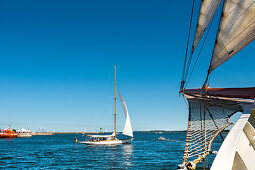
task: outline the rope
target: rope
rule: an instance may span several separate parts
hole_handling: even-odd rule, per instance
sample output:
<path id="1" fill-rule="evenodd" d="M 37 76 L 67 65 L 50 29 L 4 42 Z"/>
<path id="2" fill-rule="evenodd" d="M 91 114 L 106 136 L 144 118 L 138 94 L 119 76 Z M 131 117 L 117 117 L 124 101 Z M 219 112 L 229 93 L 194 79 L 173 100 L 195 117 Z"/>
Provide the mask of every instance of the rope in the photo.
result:
<path id="1" fill-rule="evenodd" d="M 236 101 L 232 101 L 223 99 L 207 97 L 197 97 L 195 98 L 187 96 L 187 99 L 189 103 L 189 117 L 187 134 L 183 162 L 188 169 L 194 169 L 198 163 L 204 160 L 211 152 L 211 147 L 212 143 L 217 135 L 218 135 L 226 128 L 230 125 L 229 119 L 230 115 L 237 112 L 242 111 L 242 107 Z"/>
<path id="2" fill-rule="evenodd" d="M 187 56 L 189 44 L 190 35 L 192 23 L 193 16 L 194 6 L 195 0 L 193 0 L 193 2 L 191 16 L 189 28 L 189 31 L 187 43 L 186 50 L 184 63 L 182 77 L 181 85 L 180 89 L 182 90 L 185 83 L 184 76 L 185 78 L 185 72 L 186 66 Z"/>
<path id="3" fill-rule="evenodd" d="M 214 19 L 214 16 L 212 20 L 213 21 L 211 21 L 207 32 L 205 38 L 201 47 L 199 53 L 197 57 L 194 65 L 188 79 L 186 83 L 185 87 L 185 89 L 189 81 L 194 70 L 198 60 L 200 56 L 201 52 L 203 48 L 208 35 L 212 24 Z"/>

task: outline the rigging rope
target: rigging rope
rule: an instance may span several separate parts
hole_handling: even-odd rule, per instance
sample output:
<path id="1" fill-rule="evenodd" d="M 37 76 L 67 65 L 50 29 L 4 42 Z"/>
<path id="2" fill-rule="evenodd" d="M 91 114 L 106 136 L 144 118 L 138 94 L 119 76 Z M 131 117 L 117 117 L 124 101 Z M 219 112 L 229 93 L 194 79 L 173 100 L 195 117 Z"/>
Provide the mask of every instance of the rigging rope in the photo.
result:
<path id="1" fill-rule="evenodd" d="M 186 83 L 185 87 L 184 87 L 185 89 L 189 81 L 194 70 L 198 60 L 200 56 L 202 50 L 204 46 L 206 40 L 209 32 L 214 19 L 214 16 L 210 24 L 207 32 L 204 40 L 199 52 L 194 65 L 190 74 Z"/>
<path id="2" fill-rule="evenodd" d="M 243 111 L 243 107 L 239 103 L 238 101 L 229 100 L 217 98 L 209 97 L 197 97 L 193 96 L 185 95 L 189 103 L 189 117 L 187 134 L 184 155 L 183 160 L 186 167 L 196 167 L 197 164 L 205 159 L 211 152 L 211 146 L 213 141 L 217 135 L 230 125 L 229 119 L 234 113 Z"/>
<path id="3" fill-rule="evenodd" d="M 200 48 L 198 55 L 192 68 L 190 74 L 189 72 L 192 61 L 193 54 L 194 50 L 192 45 L 192 50 L 189 57 L 187 59 L 187 56 L 188 46 L 186 50 L 185 62 L 183 70 L 181 86 L 181 91 L 184 88 L 186 88 L 192 74 L 195 68 L 199 58 L 202 50 L 204 46 L 206 40 L 210 29 L 212 24 L 215 17 L 215 15 L 214 13 L 212 20 L 210 21 L 209 30 L 208 30 L 202 45 Z M 198 15 L 198 19 L 199 21 L 199 17 Z M 202 1 L 201 4 L 202 6 Z M 196 35 L 195 33 L 194 36 Z M 224 6 L 223 4 L 222 6 Z M 200 7 L 201 9 L 201 6 Z M 188 38 L 189 40 L 189 37 Z"/>
<path id="4" fill-rule="evenodd" d="M 193 16 L 194 6 L 195 0 L 193 0 L 192 10 L 191 12 L 191 16 L 189 28 L 189 32 L 188 37 L 186 49 L 185 57 L 183 69 L 182 77 L 180 90 L 182 90 L 185 83 L 185 78 L 184 80 L 185 75 L 185 71 L 186 67 L 187 56 L 189 44 L 190 35 L 192 23 Z"/>

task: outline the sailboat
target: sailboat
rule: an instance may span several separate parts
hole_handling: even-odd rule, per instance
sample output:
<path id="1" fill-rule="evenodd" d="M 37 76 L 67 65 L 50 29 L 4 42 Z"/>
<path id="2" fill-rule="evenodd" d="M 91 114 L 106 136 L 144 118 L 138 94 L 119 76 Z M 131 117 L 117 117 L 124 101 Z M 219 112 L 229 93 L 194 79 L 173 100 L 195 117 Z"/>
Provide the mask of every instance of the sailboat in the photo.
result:
<path id="1" fill-rule="evenodd" d="M 112 145 L 128 143 L 132 141 L 133 139 L 133 133 L 130 119 L 126 104 L 125 103 L 119 91 L 116 87 L 116 64 L 115 67 L 115 105 L 114 124 L 114 130 L 112 134 L 110 135 L 88 135 L 86 136 L 90 139 L 86 141 L 80 141 L 79 143 L 90 145 Z M 116 104 L 117 90 L 122 104 L 122 105 L 126 119 L 125 125 L 123 130 L 122 135 L 128 136 L 131 138 L 125 139 L 117 139 L 116 122 Z"/>
<path id="2" fill-rule="evenodd" d="M 231 88 L 210 88 L 210 81 L 211 73 L 229 59 L 240 51 L 255 39 L 255 0 L 202 0 L 200 3 L 199 14 L 194 35 L 193 42 L 190 43 L 191 32 L 192 28 L 192 19 L 194 15 L 194 6 L 195 0 L 193 0 L 189 31 L 184 64 L 180 92 L 185 97 L 188 102 L 188 108 L 189 112 L 187 133 L 183 159 L 183 163 L 178 165 L 178 169 L 183 169 L 194 170 L 201 163 L 205 170 L 205 163 L 207 156 L 216 152 L 212 151 L 212 144 L 215 138 L 219 135 L 223 141 L 221 146 L 211 166 L 211 170 L 217 170 L 221 169 L 228 170 L 255 169 L 255 110 L 253 110 L 255 107 L 254 101 L 255 97 L 255 87 Z M 196 64 L 212 24 L 216 17 L 217 10 L 220 14 L 218 22 L 217 33 L 212 56 L 205 81 L 201 88 L 193 89 L 186 89 L 187 84 Z M 225 140 L 221 132 L 231 125 L 230 119 L 236 112 L 241 112 L 242 114 L 225 138 Z M 203 36 L 204 38 L 199 50 L 198 45 Z M 190 69 L 191 63 L 194 63 L 193 69 Z M 198 53 L 193 52 L 198 49 Z"/>

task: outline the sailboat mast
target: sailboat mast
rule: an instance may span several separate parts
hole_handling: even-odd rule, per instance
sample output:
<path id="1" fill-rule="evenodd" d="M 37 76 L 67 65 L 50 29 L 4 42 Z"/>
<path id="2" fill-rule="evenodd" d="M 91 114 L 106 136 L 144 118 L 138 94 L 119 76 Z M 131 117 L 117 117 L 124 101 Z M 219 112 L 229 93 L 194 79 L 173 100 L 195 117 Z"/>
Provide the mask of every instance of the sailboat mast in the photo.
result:
<path id="1" fill-rule="evenodd" d="M 116 140 L 116 64 L 115 66 L 115 115 L 114 126 L 115 138 Z"/>

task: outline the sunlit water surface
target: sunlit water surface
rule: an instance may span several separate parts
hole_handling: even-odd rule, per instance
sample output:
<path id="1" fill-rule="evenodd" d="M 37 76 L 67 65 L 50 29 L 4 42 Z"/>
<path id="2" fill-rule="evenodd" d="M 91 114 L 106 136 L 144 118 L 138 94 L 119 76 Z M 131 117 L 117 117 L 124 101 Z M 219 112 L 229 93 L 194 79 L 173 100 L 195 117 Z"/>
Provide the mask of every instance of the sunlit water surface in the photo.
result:
<path id="1" fill-rule="evenodd" d="M 48 136 L 33 136 L 30 138 L 0 139 L 0 168 L 20 168 L 71 169 L 113 169 L 111 168 L 120 169 L 176 169 L 178 164 L 182 163 L 183 152 L 185 144 L 185 140 L 186 134 L 182 132 L 176 133 L 164 133 L 160 134 L 156 133 L 134 133 L 134 139 L 131 144 L 127 144 L 111 146 L 89 146 L 82 144 L 77 144 L 74 142 L 75 135 L 80 140 L 86 139 L 80 134 L 63 134 Z M 213 150 L 219 150 L 221 139 L 217 138 L 213 146 Z M 166 141 L 161 141 L 157 139 L 162 136 L 167 139 Z M 213 162 L 214 154 L 209 157 L 209 162 Z"/>

